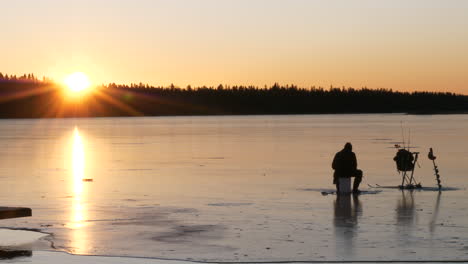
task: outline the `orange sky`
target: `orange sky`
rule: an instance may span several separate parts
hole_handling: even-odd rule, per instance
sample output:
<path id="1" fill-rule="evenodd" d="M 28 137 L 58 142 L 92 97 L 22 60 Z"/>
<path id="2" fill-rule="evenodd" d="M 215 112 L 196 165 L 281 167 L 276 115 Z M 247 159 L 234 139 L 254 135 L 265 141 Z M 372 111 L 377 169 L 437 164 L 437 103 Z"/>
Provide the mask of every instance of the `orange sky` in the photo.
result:
<path id="1" fill-rule="evenodd" d="M 82 0 L 63 1 L 55 0 L 24 0 L 3 2 L 0 22 L 2 29 L 0 72 L 19 74 L 32 72 L 40 76 L 45 75 L 61 81 L 67 74 L 77 71 L 86 72 L 95 84 L 114 82 L 121 83 L 142 82 L 154 85 L 166 85 L 173 83 L 180 86 L 193 85 L 242 84 L 270 85 L 276 82 L 284 84 L 293 83 L 303 87 L 318 86 L 344 86 L 417 90 L 446 91 L 468 94 L 468 1 L 401 0 L 385 1 L 246 0 L 104 0 L 100 1 Z"/>

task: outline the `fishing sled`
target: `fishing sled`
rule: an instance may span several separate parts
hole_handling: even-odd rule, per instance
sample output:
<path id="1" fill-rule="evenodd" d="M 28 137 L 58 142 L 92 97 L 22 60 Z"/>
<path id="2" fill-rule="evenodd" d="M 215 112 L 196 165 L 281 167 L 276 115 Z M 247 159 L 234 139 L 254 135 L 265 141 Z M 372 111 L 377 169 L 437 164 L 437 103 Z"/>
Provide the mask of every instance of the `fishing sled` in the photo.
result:
<path id="1" fill-rule="evenodd" d="M 350 192 L 352 193 L 342 194 L 335 192 L 337 191 L 332 191 L 324 190 L 320 192 L 323 196 L 332 195 L 364 195 L 373 194 L 377 194 L 381 192 L 383 191 L 381 190 L 363 190 L 356 193 Z"/>
<path id="2" fill-rule="evenodd" d="M 372 185 L 368 184 L 369 187 L 372 188 L 390 189 L 410 190 L 419 190 L 424 189 L 421 185 L 421 184 L 412 185 L 408 185 L 402 186 L 403 185 L 393 186 L 383 186 L 378 184 Z"/>
<path id="3" fill-rule="evenodd" d="M 368 184 L 369 188 L 374 189 L 392 189 L 407 190 L 434 191 L 451 191 L 460 190 L 460 188 L 446 187 L 442 187 L 440 188 L 436 186 L 434 187 L 424 187 L 420 185 L 418 186 L 414 186 L 413 188 L 409 186 L 406 186 L 402 188 L 401 186 L 383 186 L 378 184 L 372 185 Z"/>

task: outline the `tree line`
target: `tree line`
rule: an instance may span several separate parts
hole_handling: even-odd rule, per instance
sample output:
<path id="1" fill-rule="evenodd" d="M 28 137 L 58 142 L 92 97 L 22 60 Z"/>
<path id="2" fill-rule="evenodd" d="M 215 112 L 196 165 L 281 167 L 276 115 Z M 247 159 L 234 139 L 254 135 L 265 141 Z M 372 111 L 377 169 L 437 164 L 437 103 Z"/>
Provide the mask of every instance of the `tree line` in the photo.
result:
<path id="1" fill-rule="evenodd" d="M 126 85 L 112 83 L 95 87 L 86 94 L 75 98 L 68 98 L 63 87 L 45 78 L 38 80 L 33 74 L 16 77 L 2 75 L 0 77 L 0 117 L 5 118 L 75 117 L 132 116 L 202 115 L 312 114 L 365 113 L 400 113 L 423 114 L 448 113 L 468 113 L 468 96 L 446 92 L 402 92 L 389 89 L 378 89 L 342 87 L 330 87 L 326 89 L 322 87 L 301 88 L 295 85 L 284 85 L 276 84 L 267 87 L 247 86 L 232 86 L 226 85 L 193 87 L 189 86 L 182 88 L 171 85 L 167 87 L 146 85 L 142 83 Z"/>
<path id="2" fill-rule="evenodd" d="M 33 74 L 34 73 L 24 74 L 19 76 L 15 75 L 12 75 L 4 74 L 0 72 L 0 82 L 36 82 L 34 83 L 43 82 L 51 82 L 51 80 L 46 78 L 47 77 L 42 77 L 42 79 L 40 79 Z"/>

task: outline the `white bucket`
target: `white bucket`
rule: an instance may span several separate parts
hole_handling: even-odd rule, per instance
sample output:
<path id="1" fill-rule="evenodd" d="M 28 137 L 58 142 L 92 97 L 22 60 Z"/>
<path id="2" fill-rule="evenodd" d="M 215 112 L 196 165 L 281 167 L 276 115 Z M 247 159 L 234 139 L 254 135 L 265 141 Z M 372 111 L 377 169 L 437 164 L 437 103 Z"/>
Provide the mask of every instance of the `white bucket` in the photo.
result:
<path id="1" fill-rule="evenodd" d="M 351 193 L 351 178 L 345 178 L 343 177 L 338 179 L 339 187 L 339 192 L 342 194 L 347 194 Z"/>

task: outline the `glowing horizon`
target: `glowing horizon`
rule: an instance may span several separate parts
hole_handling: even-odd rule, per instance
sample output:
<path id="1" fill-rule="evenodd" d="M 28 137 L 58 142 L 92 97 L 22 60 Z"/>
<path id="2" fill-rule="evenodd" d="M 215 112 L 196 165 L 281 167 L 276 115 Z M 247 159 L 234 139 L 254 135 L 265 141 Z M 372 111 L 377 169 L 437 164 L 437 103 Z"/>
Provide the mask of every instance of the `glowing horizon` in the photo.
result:
<path id="1" fill-rule="evenodd" d="M 302 0 L 283 1 L 279 0 L 228 0 L 224 1 L 208 0 L 163 0 L 69 1 L 45 0 L 41 2 L 27 0 L 23 1 L 8 1 L 3 7 L 6 11 L 0 19 L 1 23 L 12 26 L 6 28 L 6 39 L 0 43 L 0 49 L 8 51 L 0 62 L 0 71 L 8 73 L 30 72 L 60 80 L 76 69 L 81 69 L 97 84 L 117 83 L 126 84 L 143 82 L 156 86 L 167 86 L 173 83 L 179 86 L 215 86 L 219 84 L 264 86 L 276 83 L 297 85 L 301 87 L 321 86 L 385 88 L 403 91 L 446 91 L 468 94 L 468 77 L 464 69 L 468 66 L 468 2 L 457 0 L 374 1 L 364 0 L 359 2 Z M 32 47 L 24 37 L 38 40 Z"/>

